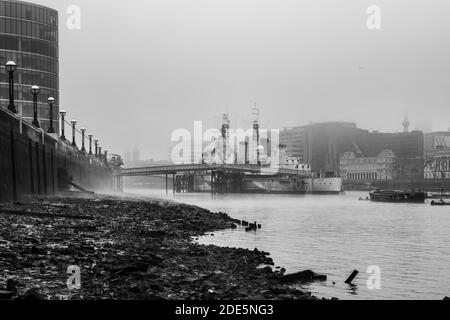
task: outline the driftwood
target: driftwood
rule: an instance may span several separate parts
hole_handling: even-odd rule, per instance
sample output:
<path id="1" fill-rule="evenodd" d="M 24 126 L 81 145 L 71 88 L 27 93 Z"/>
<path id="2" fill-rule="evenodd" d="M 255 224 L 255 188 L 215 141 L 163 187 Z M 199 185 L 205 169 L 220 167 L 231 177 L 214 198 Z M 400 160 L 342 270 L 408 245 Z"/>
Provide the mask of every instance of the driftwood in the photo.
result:
<path id="1" fill-rule="evenodd" d="M 318 281 L 326 281 L 328 276 L 324 275 L 317 274 L 310 270 L 306 270 L 300 272 L 284 275 L 280 277 L 279 276 L 279 281 L 283 283 L 305 282 Z"/>

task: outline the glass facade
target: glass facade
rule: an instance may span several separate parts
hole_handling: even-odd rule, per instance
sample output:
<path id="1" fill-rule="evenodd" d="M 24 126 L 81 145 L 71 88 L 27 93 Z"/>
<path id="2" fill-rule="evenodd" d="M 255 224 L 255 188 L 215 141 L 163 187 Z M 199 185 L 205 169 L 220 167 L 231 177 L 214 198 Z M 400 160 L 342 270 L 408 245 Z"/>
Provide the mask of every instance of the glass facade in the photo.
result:
<path id="1" fill-rule="evenodd" d="M 53 116 L 55 129 L 59 129 L 58 119 L 59 115 L 59 81 L 58 48 L 58 11 L 38 5 L 20 1 L 8 0 L 0 0 L 0 105 L 6 108 L 9 103 L 8 88 L 9 84 L 8 75 L 4 67 L 7 61 L 14 61 L 17 65 L 17 70 L 14 74 L 16 107 L 26 120 L 31 122 L 33 118 L 33 110 L 32 95 L 30 91 L 31 86 L 38 85 L 41 89 L 38 99 L 38 116 L 42 129 L 47 130 L 49 126 L 49 108 L 47 102 L 48 97 L 54 97 L 56 101 Z"/>

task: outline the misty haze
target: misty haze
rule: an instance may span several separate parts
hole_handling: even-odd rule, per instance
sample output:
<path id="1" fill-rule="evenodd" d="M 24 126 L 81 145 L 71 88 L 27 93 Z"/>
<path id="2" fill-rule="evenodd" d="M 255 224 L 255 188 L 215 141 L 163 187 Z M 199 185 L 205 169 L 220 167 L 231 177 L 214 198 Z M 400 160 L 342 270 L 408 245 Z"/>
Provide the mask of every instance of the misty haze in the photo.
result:
<path id="1" fill-rule="evenodd" d="M 0 0 L 0 300 L 145 301 L 146 313 L 160 311 L 169 319 L 256 317 L 260 319 L 284 319 L 308 308 L 307 301 L 356 300 L 449 300 L 450 154 L 450 2 L 417 0 L 95 0 Z M 113 312 L 140 309 L 114 303 L 105 308 Z M 327 302 L 314 310 L 334 310 Z"/>

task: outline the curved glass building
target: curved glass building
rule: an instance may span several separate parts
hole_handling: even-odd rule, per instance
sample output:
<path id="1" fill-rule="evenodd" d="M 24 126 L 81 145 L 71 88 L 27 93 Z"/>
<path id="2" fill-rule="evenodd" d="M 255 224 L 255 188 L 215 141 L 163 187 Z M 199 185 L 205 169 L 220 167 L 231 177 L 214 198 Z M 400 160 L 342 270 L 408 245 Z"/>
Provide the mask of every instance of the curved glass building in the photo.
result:
<path id="1" fill-rule="evenodd" d="M 38 99 L 38 117 L 41 126 L 44 130 L 48 129 L 50 116 L 47 101 L 48 97 L 54 97 L 56 101 L 54 109 L 54 127 L 58 133 L 59 127 L 58 120 L 59 112 L 58 38 L 58 11 L 39 5 L 20 1 L 8 0 L 0 0 L 0 106 L 7 108 L 9 101 L 8 88 L 9 84 L 8 75 L 4 67 L 7 61 L 13 60 L 17 65 L 17 70 L 14 74 L 15 90 L 15 104 L 18 111 L 27 121 L 31 122 L 33 118 L 33 99 L 30 89 L 32 85 L 38 85 L 41 89 Z"/>

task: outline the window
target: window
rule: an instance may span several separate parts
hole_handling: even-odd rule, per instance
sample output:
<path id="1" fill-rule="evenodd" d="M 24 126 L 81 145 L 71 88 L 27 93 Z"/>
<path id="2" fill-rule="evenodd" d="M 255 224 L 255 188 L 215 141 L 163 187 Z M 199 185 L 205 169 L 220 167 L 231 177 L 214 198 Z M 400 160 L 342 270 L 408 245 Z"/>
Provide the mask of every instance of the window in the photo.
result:
<path id="1" fill-rule="evenodd" d="M 32 8 L 27 6 L 24 6 L 25 10 L 25 18 L 28 20 L 32 20 Z"/>
<path id="2" fill-rule="evenodd" d="M 10 24 L 8 20 L 10 19 L 6 19 L 6 21 L 5 19 L 6 23 L 5 32 L 7 33 L 11 33 L 11 22 Z"/>
<path id="3" fill-rule="evenodd" d="M 37 37 L 37 25 L 34 23 L 31 24 L 32 28 L 32 32 L 31 34 L 33 37 Z"/>
<path id="4" fill-rule="evenodd" d="M 17 8 L 17 3 L 12 3 L 11 6 L 11 15 L 13 18 L 17 18 L 18 17 Z"/>
<path id="5" fill-rule="evenodd" d="M 6 25 L 5 20 L 4 18 L 0 18 L 0 33 L 5 33 L 6 31 Z"/>
<path id="6" fill-rule="evenodd" d="M 27 28 L 26 35 L 28 36 L 32 36 L 32 23 L 30 22 L 25 23 L 27 24 Z"/>
<path id="7" fill-rule="evenodd" d="M 5 5 L 5 16 L 10 16 L 11 14 L 11 4 L 10 2 L 6 2 Z"/>
<path id="8" fill-rule="evenodd" d="M 13 34 L 17 34 L 17 20 L 12 20 L 11 23 L 11 33 Z"/>
<path id="9" fill-rule="evenodd" d="M 44 23 L 44 10 L 41 8 L 39 8 L 39 20 L 37 20 L 41 23 Z"/>

